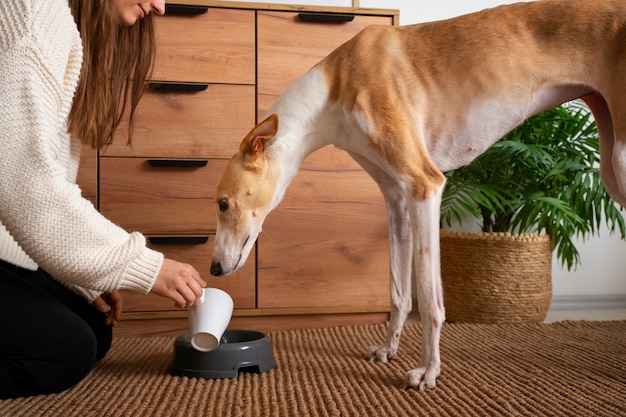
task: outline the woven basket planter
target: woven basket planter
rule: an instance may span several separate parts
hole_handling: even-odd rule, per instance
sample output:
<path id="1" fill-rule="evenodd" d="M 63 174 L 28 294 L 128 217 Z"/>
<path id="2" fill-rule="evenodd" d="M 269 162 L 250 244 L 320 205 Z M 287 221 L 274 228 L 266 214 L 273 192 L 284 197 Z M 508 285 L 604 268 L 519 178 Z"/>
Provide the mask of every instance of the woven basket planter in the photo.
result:
<path id="1" fill-rule="evenodd" d="M 550 306 L 552 295 L 551 265 L 552 261 L 551 243 L 548 234 L 473 233 L 453 232 L 441 229 L 441 269 L 447 321 L 454 322 L 490 323 L 500 322 L 517 323 L 543 321 Z"/>

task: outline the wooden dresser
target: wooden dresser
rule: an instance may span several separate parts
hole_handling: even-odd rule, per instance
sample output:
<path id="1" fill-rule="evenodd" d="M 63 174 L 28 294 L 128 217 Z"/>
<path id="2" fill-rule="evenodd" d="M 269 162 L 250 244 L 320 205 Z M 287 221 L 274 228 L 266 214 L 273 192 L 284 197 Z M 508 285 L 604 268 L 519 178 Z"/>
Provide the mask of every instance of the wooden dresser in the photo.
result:
<path id="1" fill-rule="evenodd" d="M 215 1 L 168 1 L 166 15 L 157 19 L 157 62 L 152 82 L 137 111 L 132 147 L 126 146 L 127 125 L 121 127 L 113 145 L 97 154 L 85 151 L 79 180 L 83 189 L 105 216 L 130 231 L 139 230 L 147 236 L 151 246 L 171 258 L 194 265 L 211 286 L 227 290 L 236 302 L 231 327 L 267 330 L 386 321 L 390 308 L 387 224 L 384 201 L 376 185 L 347 154 L 330 146 L 314 153 L 306 160 L 280 206 L 269 215 L 255 248 L 246 265 L 233 275 L 216 278 L 209 274 L 215 229 L 214 189 L 228 159 L 237 151 L 240 141 L 289 85 L 332 50 L 369 24 L 397 25 L 398 10 L 295 6 Z M 188 330 L 187 311 L 176 309 L 171 301 L 153 295 L 124 294 L 124 316 L 115 334 L 123 336 L 142 334 L 176 335 Z"/>

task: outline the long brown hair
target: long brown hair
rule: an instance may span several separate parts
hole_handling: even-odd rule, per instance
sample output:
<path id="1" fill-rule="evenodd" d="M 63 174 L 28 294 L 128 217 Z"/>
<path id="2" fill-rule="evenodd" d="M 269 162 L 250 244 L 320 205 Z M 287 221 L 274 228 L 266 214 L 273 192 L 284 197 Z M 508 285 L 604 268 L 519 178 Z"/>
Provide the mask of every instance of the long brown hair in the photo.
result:
<path id="1" fill-rule="evenodd" d="M 128 136 L 128 144 L 131 140 L 133 116 L 137 105 L 145 89 L 145 81 L 151 76 L 155 54 L 155 40 L 153 14 L 148 15 L 128 28 L 119 23 L 114 0 L 69 0 L 69 4 L 81 35 L 83 47 L 83 62 L 79 80 L 68 122 L 69 133 L 78 137 L 83 143 L 88 144 L 97 149 L 112 143 L 114 132 L 127 108 L 130 116 Z"/>

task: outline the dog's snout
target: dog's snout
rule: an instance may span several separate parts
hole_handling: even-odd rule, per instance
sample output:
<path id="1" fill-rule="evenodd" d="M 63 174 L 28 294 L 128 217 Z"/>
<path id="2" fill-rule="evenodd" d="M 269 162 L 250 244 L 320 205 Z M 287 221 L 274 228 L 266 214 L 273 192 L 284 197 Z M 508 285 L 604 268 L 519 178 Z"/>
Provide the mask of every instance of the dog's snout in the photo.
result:
<path id="1" fill-rule="evenodd" d="M 212 262 L 210 271 L 211 275 L 216 276 L 222 276 L 223 274 L 223 270 L 220 262 Z"/>

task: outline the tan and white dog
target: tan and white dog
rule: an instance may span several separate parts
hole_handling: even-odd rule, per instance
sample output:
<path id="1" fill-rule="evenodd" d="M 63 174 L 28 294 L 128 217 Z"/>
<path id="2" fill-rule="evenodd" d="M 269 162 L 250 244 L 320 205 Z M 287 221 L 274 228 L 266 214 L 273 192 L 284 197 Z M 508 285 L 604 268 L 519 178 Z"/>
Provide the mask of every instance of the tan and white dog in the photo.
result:
<path id="1" fill-rule="evenodd" d="M 418 304 L 423 326 L 422 354 L 418 366 L 406 374 L 406 386 L 422 389 L 435 387 L 440 370 L 439 336 L 445 319 L 439 263 L 439 207 L 446 177 L 441 173 L 467 164 L 527 117 L 580 97 L 589 105 L 597 122 L 601 143 L 601 175 L 614 200 L 626 206 L 626 0 L 545 0 L 504 6 L 448 20 L 404 27 L 369 26 L 329 55 L 296 81 L 273 105 L 269 117 L 251 130 L 228 165 L 217 187 L 217 233 L 211 270 L 212 275 L 226 275 L 238 269 L 246 260 L 269 212 L 277 206 L 306 156 L 330 143 L 347 151 L 380 186 L 386 200 L 389 219 L 392 309 L 386 345 L 370 348 L 370 359 L 385 362 L 396 355 L 404 322 L 411 307 L 411 264 L 413 258 L 417 279 Z"/>

